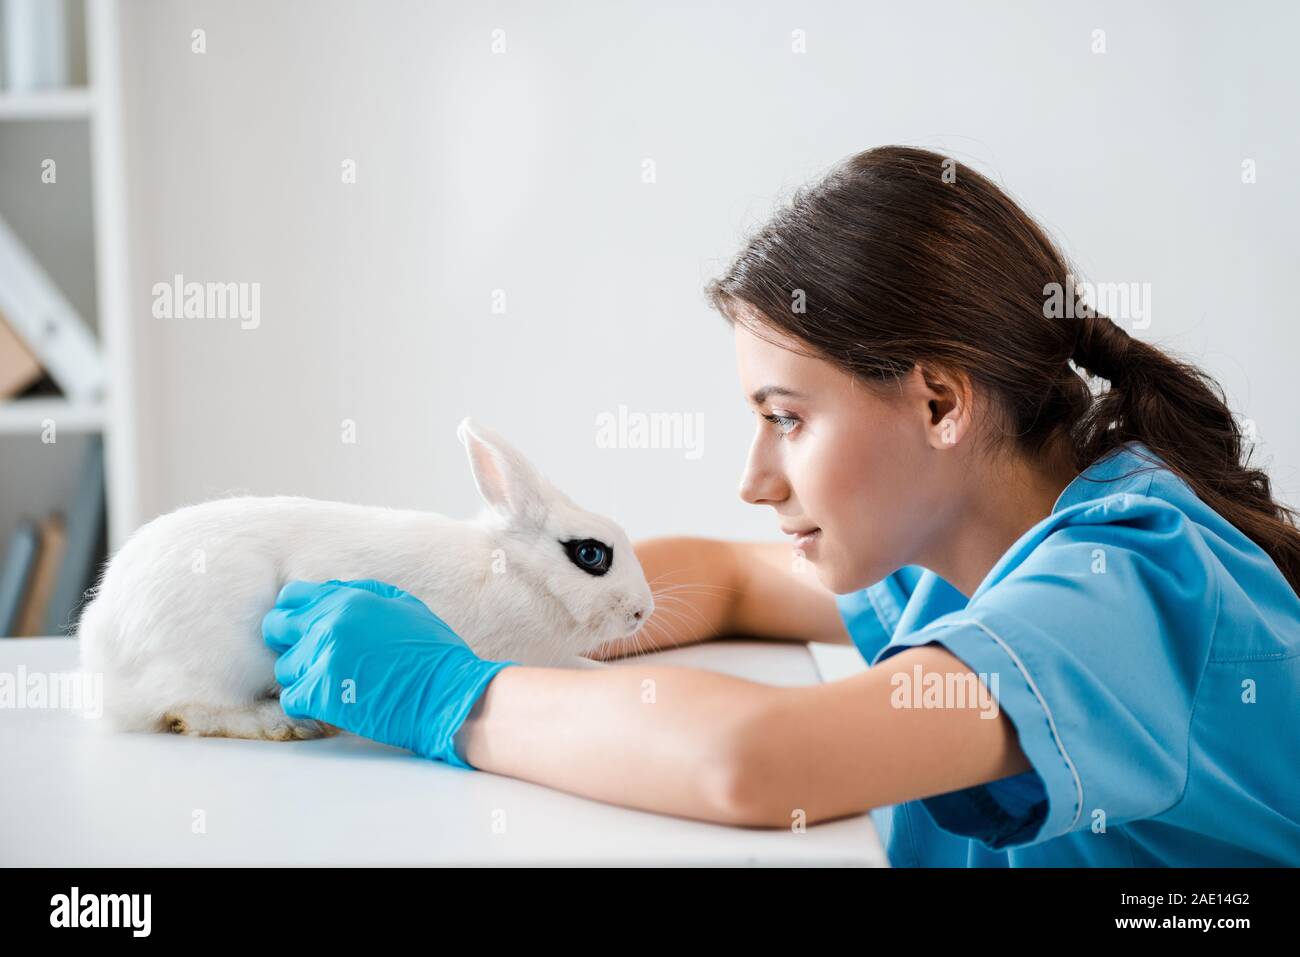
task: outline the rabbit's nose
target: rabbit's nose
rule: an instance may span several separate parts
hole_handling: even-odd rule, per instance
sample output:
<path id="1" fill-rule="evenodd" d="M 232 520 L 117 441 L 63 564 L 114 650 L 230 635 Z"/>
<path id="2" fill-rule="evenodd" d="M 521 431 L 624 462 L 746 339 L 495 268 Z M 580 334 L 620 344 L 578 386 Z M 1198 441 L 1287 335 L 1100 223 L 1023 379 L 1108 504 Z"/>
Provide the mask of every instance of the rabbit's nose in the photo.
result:
<path id="1" fill-rule="evenodd" d="M 622 610 L 627 616 L 629 621 L 633 627 L 639 627 L 653 612 L 654 604 L 652 598 L 649 602 L 632 600 L 625 600 Z"/>

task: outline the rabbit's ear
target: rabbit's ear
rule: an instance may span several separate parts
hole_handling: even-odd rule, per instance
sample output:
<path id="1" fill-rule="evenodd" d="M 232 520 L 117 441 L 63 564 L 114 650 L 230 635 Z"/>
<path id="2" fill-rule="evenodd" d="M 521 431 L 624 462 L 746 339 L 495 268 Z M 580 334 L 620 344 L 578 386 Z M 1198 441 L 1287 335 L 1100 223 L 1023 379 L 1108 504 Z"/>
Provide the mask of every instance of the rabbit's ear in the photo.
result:
<path id="1" fill-rule="evenodd" d="M 548 484 L 521 454 L 492 431 L 479 425 L 467 416 L 458 426 L 457 436 L 466 447 L 474 480 L 483 499 L 503 516 L 525 525 L 541 525 L 545 520 L 550 499 Z"/>

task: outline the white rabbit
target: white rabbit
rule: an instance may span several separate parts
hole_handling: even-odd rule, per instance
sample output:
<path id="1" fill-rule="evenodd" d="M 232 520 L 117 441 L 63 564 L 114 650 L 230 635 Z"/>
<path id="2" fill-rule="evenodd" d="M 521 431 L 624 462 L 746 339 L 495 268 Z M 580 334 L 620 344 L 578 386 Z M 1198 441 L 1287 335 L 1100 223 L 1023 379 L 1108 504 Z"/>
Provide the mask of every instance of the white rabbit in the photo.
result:
<path id="1" fill-rule="evenodd" d="M 628 539 L 616 523 L 577 507 L 497 435 L 466 418 L 457 429 L 486 507 L 473 521 L 458 521 L 437 514 L 288 497 L 233 497 L 185 507 L 159 517 L 137 530 L 109 562 L 78 622 L 82 668 L 102 677 L 103 723 L 109 729 L 282 740 L 311 738 L 338 732 L 332 725 L 284 715 L 274 674 L 275 652 L 262 641 L 261 620 L 287 581 L 372 578 L 392 583 L 421 599 L 483 658 L 543 666 L 600 667 L 579 655 L 638 630 L 653 613 L 653 596 Z"/>

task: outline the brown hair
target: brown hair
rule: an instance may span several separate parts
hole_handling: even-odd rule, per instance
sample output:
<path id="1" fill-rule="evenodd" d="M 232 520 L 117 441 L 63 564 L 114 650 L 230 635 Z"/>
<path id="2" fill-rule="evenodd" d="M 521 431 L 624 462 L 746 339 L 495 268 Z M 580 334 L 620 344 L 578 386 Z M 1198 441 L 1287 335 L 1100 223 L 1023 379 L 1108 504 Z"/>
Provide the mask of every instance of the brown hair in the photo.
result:
<path id="1" fill-rule="evenodd" d="M 918 363 L 960 371 L 989 399 L 1022 452 L 1034 457 L 1065 442 L 1079 470 L 1132 439 L 1143 443 L 1188 484 L 1202 500 L 1259 545 L 1274 561 L 1294 589 L 1300 592 L 1300 538 L 1295 511 L 1273 500 L 1268 474 L 1248 464 L 1250 449 L 1215 380 L 1136 337 L 1082 304 L 1070 264 L 1041 228 L 1004 192 L 982 175 L 932 151 L 902 146 L 885 146 L 859 152 L 800 190 L 747 243 L 724 274 L 707 285 L 708 300 L 730 322 L 764 325 L 807 344 L 816 354 L 866 383 L 893 379 Z M 1062 316 L 1047 306 L 1050 289 L 1079 304 Z M 1110 388 L 1094 390 L 1087 377 L 1105 379 Z"/>

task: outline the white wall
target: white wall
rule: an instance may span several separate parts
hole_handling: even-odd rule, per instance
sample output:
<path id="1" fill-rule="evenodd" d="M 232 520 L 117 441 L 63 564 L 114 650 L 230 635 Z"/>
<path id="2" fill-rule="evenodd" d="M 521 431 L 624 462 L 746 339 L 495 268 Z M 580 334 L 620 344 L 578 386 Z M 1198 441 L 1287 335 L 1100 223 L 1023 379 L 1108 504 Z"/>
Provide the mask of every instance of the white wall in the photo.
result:
<path id="1" fill-rule="evenodd" d="M 1051 229 L 1092 279 L 1152 283 L 1152 325 L 1145 335 L 1198 361 L 1221 379 L 1237 412 L 1254 420 L 1279 492 L 1300 503 L 1300 431 L 1294 424 L 1299 197 L 1291 168 L 1300 151 L 1295 111 L 1300 10 L 1295 4 L 765 3 L 536 3 L 128 2 L 123 27 L 134 324 L 138 355 L 144 517 L 222 492 L 290 493 L 468 514 L 477 502 L 453 428 L 468 413 L 503 431 L 581 504 L 616 515 L 634 536 L 667 533 L 778 537 L 769 512 L 742 504 L 735 493 L 753 425 L 739 390 L 728 328 L 704 305 L 700 288 L 785 192 L 852 152 L 892 141 L 931 146 L 991 173 Z M 192 280 L 261 282 L 261 322 L 152 319 L 150 287 L 179 273 Z M 682 450 L 595 449 L 595 416 L 622 403 L 634 411 L 703 413 L 704 456 L 690 461 Z M 1258 183 L 1239 181 L 1243 158 L 1258 162 Z M 344 158 L 357 161 L 357 184 L 339 182 Z M 793 29 L 807 31 L 807 54 L 790 53 Z M 1105 29 L 1107 53 L 1089 52 L 1093 28 Z M 357 444 L 340 441 L 343 418 L 356 420 Z M 491 294 L 506 290 L 508 314 L 492 315 Z M 206 30 L 207 53 L 189 51 L 194 28 Z M 491 54 L 492 29 L 505 30 L 507 53 Z M 657 163 L 657 183 L 640 182 L 643 158 Z"/>

